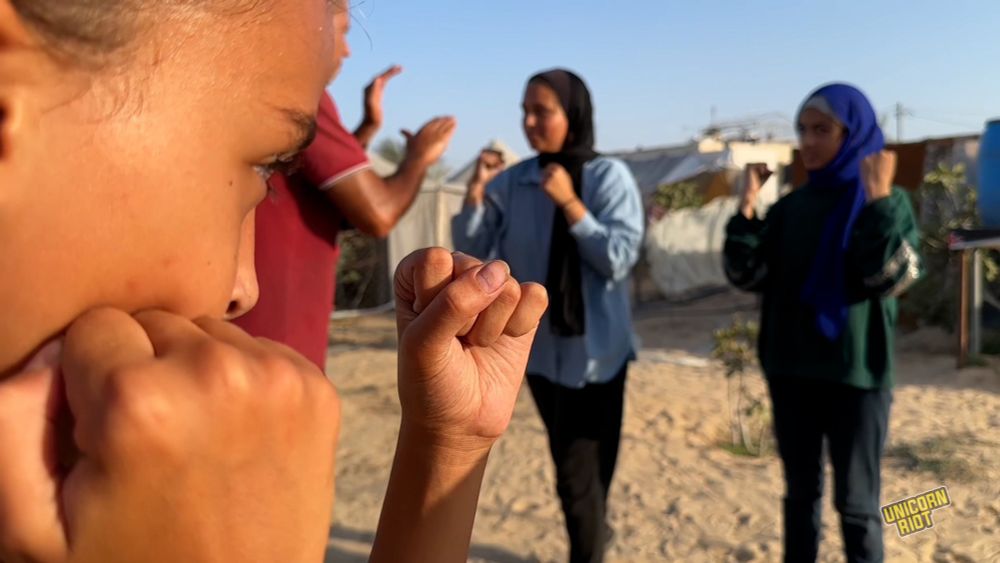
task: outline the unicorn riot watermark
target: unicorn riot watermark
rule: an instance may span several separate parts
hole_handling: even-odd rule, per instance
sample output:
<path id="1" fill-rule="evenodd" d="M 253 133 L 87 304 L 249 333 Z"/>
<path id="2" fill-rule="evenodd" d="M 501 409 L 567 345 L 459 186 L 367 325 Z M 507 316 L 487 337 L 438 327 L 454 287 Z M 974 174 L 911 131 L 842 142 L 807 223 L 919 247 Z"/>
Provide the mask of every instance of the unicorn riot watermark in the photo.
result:
<path id="1" fill-rule="evenodd" d="M 947 487 L 943 487 L 909 498 L 888 504 L 881 508 L 882 517 L 886 525 L 894 525 L 901 538 L 930 529 L 934 526 L 932 512 L 953 505 Z"/>

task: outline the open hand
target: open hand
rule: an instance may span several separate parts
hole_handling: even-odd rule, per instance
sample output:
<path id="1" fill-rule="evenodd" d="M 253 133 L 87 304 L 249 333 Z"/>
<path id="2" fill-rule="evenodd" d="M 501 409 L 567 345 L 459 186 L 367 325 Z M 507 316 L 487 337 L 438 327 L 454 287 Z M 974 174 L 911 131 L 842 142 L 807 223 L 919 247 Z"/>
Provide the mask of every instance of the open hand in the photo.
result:
<path id="1" fill-rule="evenodd" d="M 415 134 L 407 130 L 403 130 L 402 134 L 406 138 L 407 158 L 416 158 L 423 166 L 430 166 L 439 160 L 447 149 L 449 145 L 457 127 L 457 120 L 453 117 L 440 117 L 431 120 Z"/>
<path id="2" fill-rule="evenodd" d="M 364 91 L 364 122 L 380 128 L 384 120 L 383 100 L 385 88 L 391 79 L 397 76 L 403 72 L 403 68 L 398 65 L 394 65 L 375 78 L 367 86 Z"/>

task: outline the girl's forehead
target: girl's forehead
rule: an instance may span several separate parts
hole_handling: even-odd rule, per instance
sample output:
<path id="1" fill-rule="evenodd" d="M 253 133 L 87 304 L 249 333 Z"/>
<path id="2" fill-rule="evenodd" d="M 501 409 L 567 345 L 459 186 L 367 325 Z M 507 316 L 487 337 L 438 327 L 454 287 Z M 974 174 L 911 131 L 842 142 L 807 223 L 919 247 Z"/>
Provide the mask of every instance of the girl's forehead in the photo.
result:
<path id="1" fill-rule="evenodd" d="M 798 124 L 803 125 L 826 125 L 841 126 L 840 122 L 835 116 L 811 107 L 803 108 L 798 117 Z"/>
<path id="2" fill-rule="evenodd" d="M 558 96 L 552 88 L 544 84 L 536 83 L 530 83 L 525 91 L 524 100 L 536 104 L 559 105 L 559 101 Z"/>
<path id="3" fill-rule="evenodd" d="M 840 125 L 841 122 L 828 100 L 822 95 L 817 94 L 806 100 L 801 106 L 797 120 L 799 124 L 807 123 L 818 124 L 827 124 Z"/>

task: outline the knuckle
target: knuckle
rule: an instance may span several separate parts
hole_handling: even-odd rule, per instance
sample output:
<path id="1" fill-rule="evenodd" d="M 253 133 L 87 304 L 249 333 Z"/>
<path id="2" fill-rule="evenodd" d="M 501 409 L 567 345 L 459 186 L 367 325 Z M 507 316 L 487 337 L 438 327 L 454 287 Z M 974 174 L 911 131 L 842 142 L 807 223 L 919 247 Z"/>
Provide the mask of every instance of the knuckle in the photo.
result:
<path id="1" fill-rule="evenodd" d="M 465 276 L 458 281 L 451 283 L 439 294 L 439 298 L 443 300 L 445 309 L 449 315 L 466 320 L 472 320 L 484 312 L 495 299 L 484 292 L 474 276 Z"/>
<path id="2" fill-rule="evenodd" d="M 447 271 L 451 271 L 454 266 L 454 255 L 449 251 L 440 247 L 433 247 L 425 250 L 423 255 L 419 261 L 419 265 L 423 270 L 432 272 Z"/>
<path id="3" fill-rule="evenodd" d="M 549 302 L 548 293 L 544 286 L 536 283 L 527 283 L 522 286 L 522 299 L 527 299 L 531 304 L 541 308 L 547 307 Z"/>
<path id="4" fill-rule="evenodd" d="M 67 339 L 71 338 L 75 335 L 77 331 L 84 332 L 88 332 L 93 326 L 105 326 L 109 323 L 119 321 L 129 316 L 126 313 L 109 307 L 99 307 L 88 310 L 75 319 L 68 330 Z"/>
<path id="5" fill-rule="evenodd" d="M 468 299 L 458 291 L 456 285 L 449 285 L 441 295 L 445 305 L 446 309 L 454 314 L 461 316 L 471 316 L 468 312 L 470 308 L 468 304 Z"/>
<path id="6" fill-rule="evenodd" d="M 179 422 L 175 403 L 158 386 L 149 384 L 148 373 L 142 373 L 142 369 L 129 367 L 117 370 L 108 375 L 104 391 L 107 408 L 105 420 L 103 445 L 114 450 L 148 450 L 173 451 L 180 434 L 177 429 Z"/>
<path id="7" fill-rule="evenodd" d="M 319 415 L 324 423 L 332 429 L 339 427 L 342 413 L 342 404 L 340 396 L 333 384 L 325 377 L 319 380 L 309 389 L 310 395 L 314 400 Z"/>
<path id="8" fill-rule="evenodd" d="M 234 346 L 214 340 L 207 340 L 197 346 L 193 358 L 193 369 L 198 376 L 205 378 L 216 386 L 223 388 L 231 392 L 246 392 L 250 386 L 247 356 Z"/>
<path id="9" fill-rule="evenodd" d="M 521 300 L 522 296 L 522 291 L 520 287 L 516 282 L 509 280 L 506 285 L 504 290 L 498 297 L 496 302 L 502 306 L 510 308 L 516 307 Z"/>
<path id="10" fill-rule="evenodd" d="M 304 375 L 291 359 L 275 354 L 269 354 L 259 360 L 258 366 L 263 376 L 263 393 L 268 399 L 283 405 L 296 405 L 301 403 L 302 399 L 306 394 L 306 384 Z"/>

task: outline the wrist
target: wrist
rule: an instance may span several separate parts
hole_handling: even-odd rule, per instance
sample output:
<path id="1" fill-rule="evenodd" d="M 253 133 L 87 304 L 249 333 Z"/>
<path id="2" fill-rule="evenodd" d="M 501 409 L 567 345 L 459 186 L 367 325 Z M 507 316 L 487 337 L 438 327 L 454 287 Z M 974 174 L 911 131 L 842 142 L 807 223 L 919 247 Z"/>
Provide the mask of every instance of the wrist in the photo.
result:
<path id="1" fill-rule="evenodd" d="M 475 466 L 486 462 L 495 440 L 477 436 L 465 436 L 443 432 L 439 430 L 413 423 L 409 423 L 404 420 L 401 424 L 399 433 L 398 448 L 402 451 L 412 452 L 433 466 L 464 467 Z"/>
<path id="2" fill-rule="evenodd" d="M 466 196 L 466 200 L 471 203 L 478 204 L 482 202 L 485 197 L 485 183 L 472 181 L 468 184 Z"/>
<path id="3" fill-rule="evenodd" d="M 868 202 L 871 203 L 888 198 L 891 194 L 891 187 L 889 188 L 880 190 L 873 192 L 869 192 L 867 195 Z"/>
<path id="4" fill-rule="evenodd" d="M 425 163 L 425 159 L 421 155 L 417 154 L 407 145 L 404 156 L 397 169 L 397 174 L 416 175 L 422 178 L 427 172 L 429 165 Z"/>
<path id="5" fill-rule="evenodd" d="M 566 210 L 574 205 L 579 203 L 582 204 L 582 200 L 575 196 L 574 196 L 561 203 L 557 204 L 561 209 Z"/>
<path id="6" fill-rule="evenodd" d="M 409 145 L 406 148 L 406 155 L 404 159 L 404 162 L 415 167 L 422 172 L 425 172 L 435 163 L 436 159 L 430 158 L 426 152 L 419 150 L 412 149 Z"/>

